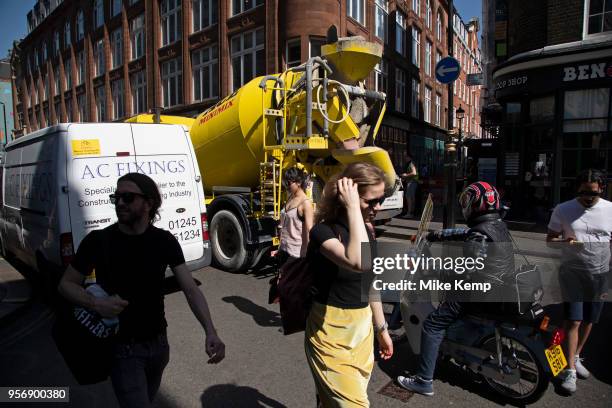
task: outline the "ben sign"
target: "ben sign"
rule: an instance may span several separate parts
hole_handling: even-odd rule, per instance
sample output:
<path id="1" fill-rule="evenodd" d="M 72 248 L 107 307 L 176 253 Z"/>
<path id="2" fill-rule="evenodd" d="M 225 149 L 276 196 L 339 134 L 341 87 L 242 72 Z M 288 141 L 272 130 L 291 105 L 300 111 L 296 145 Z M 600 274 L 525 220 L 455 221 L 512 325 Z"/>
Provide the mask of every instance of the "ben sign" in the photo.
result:
<path id="1" fill-rule="evenodd" d="M 612 77 L 612 65 L 606 62 L 601 62 L 597 63 L 593 63 L 574 66 L 567 66 L 563 68 L 564 73 L 563 82 L 567 82 L 591 79 L 599 79 L 607 77 Z"/>

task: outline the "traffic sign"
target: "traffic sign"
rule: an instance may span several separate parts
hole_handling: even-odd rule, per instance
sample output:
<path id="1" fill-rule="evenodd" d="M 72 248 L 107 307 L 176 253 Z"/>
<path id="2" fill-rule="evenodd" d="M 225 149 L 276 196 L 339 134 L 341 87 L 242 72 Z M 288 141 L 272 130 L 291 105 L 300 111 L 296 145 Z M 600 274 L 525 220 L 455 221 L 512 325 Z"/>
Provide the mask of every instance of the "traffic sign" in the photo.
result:
<path id="1" fill-rule="evenodd" d="M 460 64 L 455 58 L 451 57 L 446 57 L 437 62 L 435 71 L 436 73 L 436 78 L 440 83 L 444 84 L 448 84 L 454 81 L 458 78 L 460 71 Z"/>

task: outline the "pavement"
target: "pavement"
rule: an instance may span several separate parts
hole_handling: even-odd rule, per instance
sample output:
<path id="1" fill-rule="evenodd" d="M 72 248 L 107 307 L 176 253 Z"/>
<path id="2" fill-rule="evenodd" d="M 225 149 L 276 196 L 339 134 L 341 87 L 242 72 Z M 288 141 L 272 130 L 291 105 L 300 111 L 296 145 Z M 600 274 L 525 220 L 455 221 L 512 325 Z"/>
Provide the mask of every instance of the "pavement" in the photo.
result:
<path id="1" fill-rule="evenodd" d="M 6 260 L 0 256 L 0 322 L 11 315 L 29 302 L 32 295 L 32 290 L 30 285 L 22 274 L 17 271 L 17 269 Z"/>

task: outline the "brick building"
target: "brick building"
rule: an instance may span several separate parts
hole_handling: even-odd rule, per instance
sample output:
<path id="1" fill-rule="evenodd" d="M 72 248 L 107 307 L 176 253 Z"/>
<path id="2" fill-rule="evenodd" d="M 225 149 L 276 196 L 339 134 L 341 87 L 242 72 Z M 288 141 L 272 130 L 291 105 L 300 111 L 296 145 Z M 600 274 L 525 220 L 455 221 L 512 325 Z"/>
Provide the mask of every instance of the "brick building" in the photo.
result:
<path id="1" fill-rule="evenodd" d="M 409 150 L 417 160 L 424 176 L 441 176 L 443 171 L 443 141 L 446 135 L 447 89 L 435 81 L 435 62 L 447 54 L 448 5 L 445 0 L 323 0 L 319 1 L 287 0 L 39 0 L 27 17 L 29 33 L 12 51 L 12 62 L 15 78 L 16 127 L 21 134 L 58 122 L 73 121 L 120 121 L 135 114 L 161 107 L 166 114 L 195 116 L 255 76 L 277 72 L 306 61 L 310 57 L 319 55 L 329 27 L 335 25 L 340 36 L 358 35 L 385 45 L 383 59 L 364 85 L 387 93 L 388 110 L 377 142 L 384 147 L 393 147 L 393 159 L 400 168 L 404 166 L 405 152 Z M 466 55 L 477 59 L 477 41 L 465 39 Z M 468 30 L 462 22 L 455 27 L 459 32 Z M 476 125 L 466 121 L 467 129 L 476 129 Z"/>
<path id="2" fill-rule="evenodd" d="M 553 206 L 574 196 L 573 179 L 580 170 L 590 167 L 612 172 L 612 89 L 612 7 L 610 3 L 593 0 L 548 0 L 544 1 L 516 0 L 497 0 L 485 11 L 484 39 L 486 83 L 484 121 L 496 126 L 499 131 L 500 154 L 497 169 L 498 183 L 506 192 L 506 198 L 514 203 L 509 217 L 533 220 L 545 224 Z M 612 189 L 608 187 L 606 196 L 610 197 Z"/>

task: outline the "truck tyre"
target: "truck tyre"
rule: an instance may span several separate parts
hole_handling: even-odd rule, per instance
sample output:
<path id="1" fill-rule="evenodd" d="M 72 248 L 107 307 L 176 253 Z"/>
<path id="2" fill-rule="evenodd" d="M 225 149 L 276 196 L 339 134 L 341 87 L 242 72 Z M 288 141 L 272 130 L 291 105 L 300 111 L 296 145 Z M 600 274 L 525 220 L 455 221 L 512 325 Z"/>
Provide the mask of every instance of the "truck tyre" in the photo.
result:
<path id="1" fill-rule="evenodd" d="M 214 214 L 210 226 L 210 237 L 213 255 L 213 263 L 222 269 L 233 272 L 245 270 L 249 265 L 252 255 L 245 245 L 245 234 L 244 227 L 235 214 L 228 210 L 220 210 Z"/>

